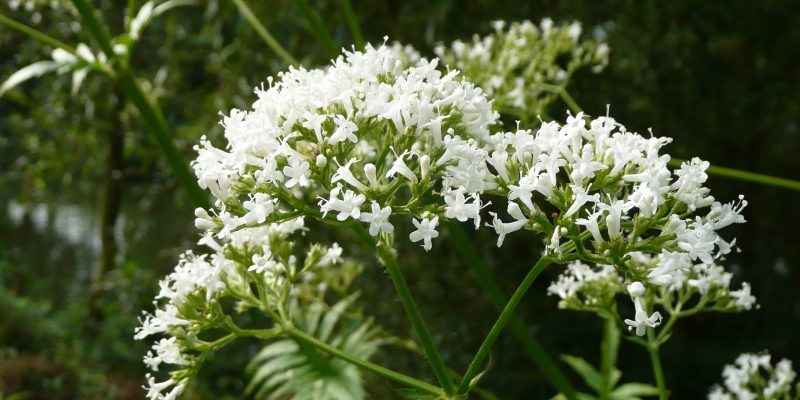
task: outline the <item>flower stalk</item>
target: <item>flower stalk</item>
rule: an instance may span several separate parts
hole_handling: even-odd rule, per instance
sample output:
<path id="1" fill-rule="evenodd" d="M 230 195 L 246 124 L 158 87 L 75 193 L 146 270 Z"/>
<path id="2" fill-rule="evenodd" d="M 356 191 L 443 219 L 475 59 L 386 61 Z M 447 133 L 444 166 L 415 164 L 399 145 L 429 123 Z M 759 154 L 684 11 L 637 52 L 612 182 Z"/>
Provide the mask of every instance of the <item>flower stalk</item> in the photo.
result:
<path id="1" fill-rule="evenodd" d="M 543 256 L 531 269 L 517 288 L 508 302 L 503 309 L 473 358 L 458 387 L 458 393 L 467 393 L 472 383 L 472 381 L 478 374 L 495 341 L 503 330 L 527 291 L 534 281 L 545 268 L 554 261 L 548 256 Z"/>
<path id="2" fill-rule="evenodd" d="M 397 259 L 390 244 L 385 241 L 379 241 L 377 248 L 377 256 L 385 266 L 395 287 L 396 291 L 410 322 L 418 337 L 421 345 L 437 379 L 442 386 L 446 394 L 450 395 L 456 392 L 456 388 L 448 373 L 444 362 L 413 298 L 397 262 Z"/>

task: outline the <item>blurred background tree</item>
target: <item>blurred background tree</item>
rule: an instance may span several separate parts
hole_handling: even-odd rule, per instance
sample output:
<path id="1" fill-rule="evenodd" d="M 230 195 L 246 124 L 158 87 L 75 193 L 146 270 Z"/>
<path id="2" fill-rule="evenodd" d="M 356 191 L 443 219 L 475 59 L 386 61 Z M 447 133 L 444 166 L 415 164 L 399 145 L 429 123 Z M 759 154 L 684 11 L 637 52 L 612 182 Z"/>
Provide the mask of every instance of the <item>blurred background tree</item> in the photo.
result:
<path id="1" fill-rule="evenodd" d="M 135 107 L 127 102 L 109 78 L 91 74 L 74 95 L 68 75 L 53 74 L 26 82 L 0 98 L 0 253 L 0 394 L 27 393 L 30 398 L 140 398 L 145 347 L 131 339 L 137 316 L 157 287 L 156 282 L 197 238 L 191 222 L 193 203 L 180 190 Z M 652 127 L 655 135 L 674 137 L 671 153 L 682 158 L 699 156 L 716 164 L 800 180 L 800 104 L 795 93 L 800 84 L 800 70 L 794 64 L 800 41 L 800 6 L 791 1 L 636 2 L 480 1 L 411 1 L 401 2 L 353 1 L 352 6 L 367 42 L 381 43 L 385 34 L 432 56 L 435 44 L 491 32 L 490 21 L 552 18 L 556 21 L 582 20 L 585 34 L 605 39 L 611 48 L 610 64 L 602 74 L 576 73 L 569 92 L 590 115 L 600 115 L 610 103 L 614 117 L 640 132 Z M 800 291 L 800 251 L 793 227 L 800 225 L 799 192 L 712 177 L 711 187 L 724 200 L 742 193 L 749 199 L 746 225 L 733 229 L 744 252 L 729 258 L 739 278 L 751 281 L 762 308 L 737 316 L 704 316 L 684 325 L 664 350 L 666 377 L 675 398 L 699 398 L 719 377 L 721 366 L 738 353 L 770 348 L 774 356 L 800 360 Z M 130 59 L 147 92 L 160 103 L 178 149 L 189 159 L 201 134 L 219 138 L 218 112 L 251 104 L 253 87 L 287 66 L 263 41 L 231 1 L 199 1 L 193 6 L 179 8 L 152 21 Z M 436 271 L 421 258 L 405 260 L 410 281 L 451 365 L 465 365 L 489 324 L 497 313 L 451 247 L 446 244 L 434 249 Z M 336 46 L 350 47 L 354 42 L 340 0 L 249 2 L 254 14 L 286 50 L 306 66 L 327 64 L 330 45 L 318 39 L 320 26 L 309 22 L 308 14 L 316 15 Z M 545 279 L 529 294 L 520 312 L 551 354 L 577 354 L 596 362 L 600 323 L 582 314 L 556 311 L 556 300 L 545 297 Z M 500 398 L 545 398 L 553 392 L 510 335 L 503 335 L 493 354 L 493 371 L 482 383 Z M 0 13 L 68 43 L 94 43 L 82 28 L 77 11 L 67 2 L 9 0 L 0 5 Z M 507 294 L 524 274 L 539 245 L 512 239 L 502 252 L 495 250 L 492 241 L 479 232 L 471 234 L 477 253 L 488 262 Z M 257 347 L 240 346 L 206 372 L 207 379 L 186 398 L 239 398 L 248 379 L 241 371 Z M 374 261 L 360 281 L 367 310 L 392 332 L 409 333 L 398 304 L 385 294 L 388 283 Z M 50 57 L 51 48 L 6 27 L 0 27 L 0 80 L 23 66 Z M 122 32 L 129 5 L 122 1 L 93 1 L 112 35 Z M 630 380 L 651 381 L 648 370 L 637 366 L 648 361 L 635 347 L 623 345 L 619 365 Z M 423 363 L 402 350 L 389 348 L 377 357 L 399 369 L 426 370 Z M 369 389 L 377 398 L 389 396 L 391 392 L 376 382 Z M 556 101 L 547 112 L 562 117 L 567 105 Z M 94 280 L 96 296 L 88 295 Z M 466 319 L 464 304 L 471 305 Z"/>

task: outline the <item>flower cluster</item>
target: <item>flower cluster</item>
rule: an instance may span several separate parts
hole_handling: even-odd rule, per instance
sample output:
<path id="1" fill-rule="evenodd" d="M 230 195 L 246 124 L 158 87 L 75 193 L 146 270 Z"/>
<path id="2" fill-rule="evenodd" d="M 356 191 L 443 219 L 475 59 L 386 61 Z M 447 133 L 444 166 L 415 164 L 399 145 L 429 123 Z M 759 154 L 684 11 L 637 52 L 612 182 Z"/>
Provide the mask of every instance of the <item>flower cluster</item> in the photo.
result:
<path id="1" fill-rule="evenodd" d="M 200 210 L 200 226 L 216 229 L 220 238 L 239 228 L 289 217 L 275 213 L 281 204 L 300 212 L 309 212 L 308 203 L 316 201 L 322 218 L 333 217 L 339 221 L 361 221 L 368 224 L 372 235 L 394 232 L 390 219 L 400 198 L 412 203 L 416 197 L 430 194 L 434 187 L 431 176 L 444 173 L 453 184 L 470 178 L 471 172 L 457 169 L 467 167 L 452 160 L 464 161 L 465 152 L 479 151 L 477 140 L 485 141 L 496 116 L 480 89 L 457 78 L 457 70 L 444 74 L 436 69 L 437 61 L 420 60 L 417 66 L 403 69 L 402 51 L 382 46 L 361 52 L 346 53 L 328 68 L 315 70 L 293 69 L 281 75 L 279 83 L 269 79 L 270 87 L 256 89 L 258 98 L 251 111 L 232 110 L 223 120 L 227 142 L 225 150 L 215 147 L 206 139 L 197 149 L 199 154 L 193 165 L 201 186 L 208 189 L 218 198 L 221 210 L 213 216 Z M 469 216 L 477 218 L 477 208 L 466 205 L 464 190 L 440 193 L 457 209 L 448 213 L 461 220 Z M 421 211 L 416 223 L 420 228 L 412 237 L 430 248 L 430 241 L 435 235 L 436 219 Z M 411 187 L 411 194 L 398 191 L 404 183 Z"/>
<path id="2" fill-rule="evenodd" d="M 455 41 L 448 47 L 439 44 L 434 50 L 445 64 L 458 69 L 470 80 L 485 90 L 493 99 L 496 109 L 526 118 L 530 120 L 542 114 L 546 107 L 557 95 L 552 88 L 563 87 L 576 70 L 590 66 L 593 72 L 601 72 L 608 63 L 609 46 L 595 40 L 581 40 L 582 25 L 578 22 L 556 26 L 551 19 L 545 18 L 537 25 L 529 21 L 507 23 L 503 21 L 495 21 L 493 25 L 495 32 L 484 37 L 474 36 L 471 42 Z"/>
<path id="3" fill-rule="evenodd" d="M 761 399 L 766 400 L 793 399 L 800 394 L 800 382 L 795 389 L 795 396 L 792 395 L 793 383 L 796 378 L 796 374 L 792 367 L 792 361 L 783 358 L 775 365 L 771 365 L 771 356 L 766 351 L 759 354 L 744 353 L 738 356 L 734 364 L 725 366 L 722 375 L 724 379 L 724 387 L 714 386 L 708 396 L 708 400 L 750 400 Z"/>
<path id="4" fill-rule="evenodd" d="M 614 266 L 627 281 L 667 286 L 698 262 L 709 265 L 732 251 L 736 242 L 723 240 L 716 232 L 731 224 L 745 222 L 740 213 L 747 202 L 718 203 L 704 186 L 708 163 L 694 158 L 673 172 L 667 167 L 670 157 L 659 152 L 671 139 L 638 135 L 607 116 L 590 120 L 581 113 L 568 117 L 564 125 L 548 121 L 535 130 L 491 133 L 496 117 L 481 90 L 458 78 L 458 70 L 444 74 L 436 69 L 436 61 L 420 60 L 416 66 L 405 68 L 393 49 L 383 46 L 346 54 L 325 70 L 291 69 L 266 89 L 259 88 L 252 112 L 234 110 L 222 120 L 228 142 L 224 151 L 204 139 L 194 166 L 200 184 L 216 195 L 220 209 L 212 214 L 198 209 L 198 226 L 213 230 L 220 239 L 241 228 L 305 215 L 352 224 L 366 224 L 371 236 L 394 234 L 393 215 L 410 215 L 415 229 L 408 237 L 430 251 L 440 220 L 472 221 L 477 229 L 481 224 L 483 210 L 494 196 L 507 204 L 507 218 L 492 210 L 490 225 L 498 234 L 498 247 L 513 231 L 526 230 L 545 235 L 548 255 L 560 261 L 580 260 Z M 651 268 L 632 268 L 627 265 L 635 253 L 660 254 L 660 264 Z"/>
<path id="5" fill-rule="evenodd" d="M 163 362 L 181 367 L 164 383 L 149 382 L 153 399 L 168 388 L 179 393 L 200 359 L 191 353 L 215 348 L 213 343 L 199 341 L 196 333 L 209 327 L 236 328 L 219 307 L 218 297 L 229 295 L 239 300 L 239 308 L 256 307 L 275 320 L 283 319 L 291 285 L 312 281 L 314 274 L 327 275 L 325 266 L 338 261 L 342 248 L 311 246 L 302 265 L 283 237 L 302 228 L 303 216 L 352 227 L 391 246 L 398 217 L 405 216 L 414 228 L 407 238 L 431 251 L 441 222 L 469 222 L 477 229 L 486 226 L 495 231 L 499 248 L 509 234 L 526 231 L 545 238 L 545 260 L 567 265 L 567 271 L 548 290 L 561 298 L 561 307 L 592 310 L 617 319 L 616 296 L 627 292 L 634 306 L 634 318 L 620 321 L 640 336 L 663 321 L 660 306 L 669 317 L 668 326 L 683 315 L 710 310 L 746 310 L 756 305 L 748 284 L 730 291 L 731 276 L 716 264 L 735 249 L 735 240 L 725 240 L 717 232 L 732 224 L 745 222 L 741 212 L 747 201 L 719 203 L 705 186 L 707 163 L 696 158 L 670 170 L 670 156 L 660 152 L 671 139 L 637 134 L 607 115 L 592 119 L 582 113 L 567 116 L 566 123 L 544 122 L 534 130 L 518 124 L 516 130 L 504 132 L 497 122 L 497 107 L 534 108 L 507 83 L 489 84 L 486 90 L 496 98 L 491 102 L 481 88 L 463 79 L 457 70 L 442 71 L 437 60 L 424 59 L 408 47 L 384 45 L 346 53 L 324 69 L 293 68 L 255 90 L 257 98 L 250 111 L 232 110 L 223 117 L 225 144 L 219 147 L 203 137 L 193 166 L 199 183 L 217 198 L 214 210 L 197 209 L 195 225 L 206 233 L 201 241 L 216 251 L 210 256 L 186 255 L 174 272 L 162 284 L 161 295 L 168 302 L 145 319 L 136 337 L 168 333 L 145 358 L 154 370 Z M 564 48 L 573 53 L 566 76 L 582 65 L 604 59 L 608 50 L 601 45 L 578 45 L 579 24 L 557 29 L 545 21 L 539 29 L 529 23 L 513 24 L 508 32 L 498 23 L 497 39 L 476 40 L 472 47 L 455 45 L 453 52 L 480 60 L 484 54 L 526 57 L 518 48 L 530 43 L 569 42 L 548 48 L 549 66 L 543 73 L 529 60 L 485 61 L 505 67 L 502 77 L 524 65 L 534 65 L 523 80 L 560 83 L 554 60 Z M 700 297 L 694 309 L 681 309 L 693 297 Z M 532 91 L 524 81 L 521 91 Z"/>
<path id="6" fill-rule="evenodd" d="M 324 287 L 310 286 L 306 284 L 315 282 L 315 272 L 342 261 L 342 249 L 337 245 L 326 247 L 311 245 L 301 260 L 294 252 L 294 242 L 289 238 L 304 230 L 303 219 L 296 219 L 288 222 L 241 229 L 228 235 L 220 242 L 207 233 L 198 241 L 212 250 L 211 254 L 195 255 L 191 250 L 182 255 L 174 271 L 163 279 L 155 303 L 157 308 L 151 313 L 145 312 L 140 327 L 136 328 L 135 339 L 142 340 L 154 335 L 167 336 L 156 342 L 144 358 L 144 363 L 155 373 L 165 364 L 177 367 L 166 380 L 159 382 L 148 373 L 146 390 L 148 399 L 174 399 L 183 392 L 187 383 L 200 367 L 205 352 L 217 349 L 235 337 L 227 336 L 211 342 L 198 338 L 202 333 L 222 329 L 234 332 L 241 332 L 230 317 L 250 308 L 256 308 L 277 321 L 277 315 L 285 315 L 287 308 L 308 290 L 324 291 Z M 236 300 L 236 312 L 223 309 L 221 302 L 224 297 Z M 345 276 L 346 266 L 338 272 Z"/>
<path id="7" fill-rule="evenodd" d="M 609 309 L 616 295 L 624 290 L 623 279 L 613 266 L 607 265 L 592 266 L 579 261 L 568 263 L 564 272 L 547 289 L 548 294 L 560 297 L 559 308 L 581 310 L 595 310 L 600 311 Z"/>
<path id="8" fill-rule="evenodd" d="M 624 286 L 624 278 L 617 269 L 609 265 L 592 266 L 579 262 L 572 262 L 567 268 L 548 289 L 548 293 L 560 297 L 559 308 L 594 312 L 604 317 L 613 317 L 616 309 L 616 297 L 627 292 L 634 302 L 635 318 L 623 321 L 632 330 L 636 330 L 639 336 L 643 335 L 645 326 L 656 327 L 663 318 L 658 310 L 649 315 L 646 310 L 653 310 L 658 307 L 665 311 L 670 319 L 676 319 L 702 312 L 740 312 L 750 310 L 756 306 L 756 301 L 747 282 L 742 283 L 741 288 L 734 291 L 731 287 L 732 274 L 717 264 L 693 264 L 685 269 L 679 269 L 672 273 L 670 283 L 661 285 L 649 283 L 649 292 L 641 281 Z M 630 260 L 625 263 L 625 268 L 640 276 L 668 265 L 670 257 L 663 253 L 654 255 L 638 252 L 630 254 Z M 689 310 L 684 307 L 688 304 L 694 304 Z"/>

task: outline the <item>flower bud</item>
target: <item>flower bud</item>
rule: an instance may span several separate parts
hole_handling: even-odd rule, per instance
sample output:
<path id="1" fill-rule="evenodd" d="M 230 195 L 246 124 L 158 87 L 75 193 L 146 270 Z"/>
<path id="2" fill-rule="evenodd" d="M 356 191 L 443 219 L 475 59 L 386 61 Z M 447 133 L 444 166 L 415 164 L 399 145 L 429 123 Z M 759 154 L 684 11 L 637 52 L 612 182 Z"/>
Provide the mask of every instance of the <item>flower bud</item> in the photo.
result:
<path id="1" fill-rule="evenodd" d="M 316 158 L 316 163 L 317 167 L 322 168 L 323 168 L 326 166 L 327 162 L 327 160 L 325 156 L 321 154 L 318 154 Z"/>
<path id="2" fill-rule="evenodd" d="M 421 155 L 419 162 L 420 162 L 421 178 L 423 179 L 428 175 L 430 168 L 431 158 L 427 155 L 423 155 L 422 157 Z"/>
<path id="3" fill-rule="evenodd" d="M 364 167 L 364 172 L 371 188 L 377 188 L 378 184 L 375 165 L 371 163 L 367 163 Z"/>
<path id="4" fill-rule="evenodd" d="M 645 291 L 644 285 L 640 282 L 635 282 L 629 285 L 628 286 L 628 293 L 633 297 L 640 297 L 644 295 Z"/>

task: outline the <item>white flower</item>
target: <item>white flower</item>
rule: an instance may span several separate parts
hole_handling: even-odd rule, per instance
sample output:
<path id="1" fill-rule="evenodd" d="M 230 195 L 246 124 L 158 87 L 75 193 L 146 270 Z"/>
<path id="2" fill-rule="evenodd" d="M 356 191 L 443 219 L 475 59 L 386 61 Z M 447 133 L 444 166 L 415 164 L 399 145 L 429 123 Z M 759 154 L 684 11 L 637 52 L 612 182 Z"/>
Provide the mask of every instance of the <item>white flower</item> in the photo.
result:
<path id="1" fill-rule="evenodd" d="M 195 208 L 195 215 L 196 216 L 195 223 L 195 228 L 202 230 L 208 230 L 215 229 L 216 225 L 212 218 L 206 210 L 202 208 Z"/>
<path id="2" fill-rule="evenodd" d="M 572 189 L 573 193 L 573 203 L 569 208 L 564 215 L 568 217 L 575 213 L 583 206 L 588 202 L 595 203 L 599 202 L 600 198 L 599 194 L 589 195 L 588 192 L 591 186 L 590 184 L 585 191 L 582 187 L 576 185 L 570 185 Z"/>
<path id="3" fill-rule="evenodd" d="M 642 303 L 642 297 L 644 296 L 645 290 L 644 286 L 639 282 L 634 282 L 628 286 L 628 291 L 633 300 L 635 309 L 635 320 L 625 319 L 624 322 L 629 326 L 629 330 L 635 330 L 636 336 L 645 336 L 647 326 L 654 328 L 661 324 L 662 318 L 661 314 L 657 311 L 649 316 L 647 314 Z"/>
<path id="4" fill-rule="evenodd" d="M 509 233 L 511 233 L 521 229 L 528 223 L 528 219 L 522 219 L 507 223 L 501 221 L 498 217 L 496 213 L 490 212 L 493 217 L 493 222 L 491 225 L 487 224 L 487 226 L 490 226 L 494 228 L 496 233 L 498 236 L 497 247 L 501 247 L 504 241 L 505 236 Z"/>
<path id="5" fill-rule="evenodd" d="M 269 250 L 265 250 L 263 255 L 255 254 L 252 257 L 252 265 L 248 266 L 248 271 L 252 271 L 258 274 L 272 275 L 274 270 L 278 267 L 278 263 L 272 259 L 272 254 Z"/>
<path id="6" fill-rule="evenodd" d="M 394 178 L 398 173 L 413 183 L 417 183 L 418 179 L 414 173 L 405 163 L 403 159 L 409 153 L 408 149 L 399 155 L 397 155 L 392 165 L 392 166 L 386 174 L 386 178 Z"/>
<path id="7" fill-rule="evenodd" d="M 422 218 L 418 221 L 415 217 L 412 222 L 416 228 L 416 230 L 410 233 L 409 237 L 412 242 L 417 242 L 421 240 L 423 241 L 423 248 L 428 252 L 432 247 L 432 239 L 438 237 L 439 233 L 435 229 L 438 224 L 439 219 L 438 215 L 431 218 Z"/>
<path id="8" fill-rule="evenodd" d="M 309 186 L 310 166 L 309 162 L 305 161 L 298 157 L 292 157 L 289 161 L 289 165 L 283 168 L 282 172 L 285 176 L 290 178 L 285 184 L 286 188 L 291 188 L 297 185 L 304 187 Z"/>
<path id="9" fill-rule="evenodd" d="M 606 224 L 609 237 L 612 241 L 620 237 L 621 229 L 621 223 L 622 217 L 633 205 L 623 200 L 615 200 L 610 203 L 612 204 L 598 203 L 599 208 L 608 212 L 606 219 Z"/>
<path id="10" fill-rule="evenodd" d="M 576 224 L 583 226 L 590 232 L 594 240 L 599 243 L 605 243 L 599 228 L 598 220 L 602 214 L 602 211 L 596 211 L 589 214 L 588 218 L 580 218 L 576 219 Z"/>
<path id="11" fill-rule="evenodd" d="M 185 383 L 182 382 L 178 384 L 171 379 L 158 383 L 149 373 L 146 375 L 147 381 L 147 386 L 142 386 L 147 392 L 146 397 L 151 400 L 175 400 L 182 393 L 185 388 Z M 167 394 L 163 394 L 163 392 L 174 385 L 174 387 Z"/>
<path id="12" fill-rule="evenodd" d="M 244 202 L 243 206 L 248 212 L 243 216 L 245 223 L 249 226 L 253 226 L 259 224 L 263 224 L 268 216 L 275 210 L 275 204 L 277 203 L 277 199 L 273 199 L 268 194 L 262 193 L 257 193 L 254 195 L 250 195 L 250 200 Z"/>
<path id="13" fill-rule="evenodd" d="M 448 218 L 453 218 L 459 221 L 464 222 L 471 218 L 475 220 L 476 230 L 479 226 L 480 220 L 480 212 L 481 206 L 480 199 L 475 195 L 471 196 L 473 201 L 471 203 L 467 203 L 467 198 L 464 193 L 464 187 L 458 189 L 449 191 L 444 197 L 446 205 L 445 208 L 445 216 Z"/>
<path id="14" fill-rule="evenodd" d="M 751 293 L 751 288 L 748 282 L 743 282 L 741 289 L 734 291 L 730 291 L 730 296 L 735 300 L 735 304 L 738 309 L 743 310 L 751 310 L 756 303 L 756 299 Z"/>
<path id="15" fill-rule="evenodd" d="M 344 181 L 357 189 L 362 191 L 368 188 L 355 177 L 350 169 L 350 167 L 353 163 L 359 161 L 356 159 L 351 159 L 344 165 L 339 165 L 336 172 L 332 177 L 331 182 L 332 184 L 340 181 Z M 338 161 L 334 160 L 336 161 L 338 165 Z"/>
<path id="16" fill-rule="evenodd" d="M 648 278 L 654 278 L 658 276 L 670 274 L 675 271 L 679 270 L 683 270 L 687 268 L 691 265 L 691 262 L 689 254 L 682 252 L 674 252 L 664 249 L 659 258 L 659 266 L 648 273 Z"/>
<path id="17" fill-rule="evenodd" d="M 327 265 L 336 264 L 342 260 L 342 257 L 341 257 L 343 250 L 338 243 L 333 243 L 332 247 L 329 247 L 327 251 L 320 261 L 320 265 Z"/>
<path id="18" fill-rule="evenodd" d="M 341 115 L 335 115 L 334 120 L 336 127 L 334 133 L 330 136 L 329 141 L 330 144 L 335 144 L 347 140 L 351 141 L 353 143 L 357 143 L 359 139 L 354 133 L 358 130 L 358 126 Z"/>
<path id="19" fill-rule="evenodd" d="M 371 205 L 371 212 L 365 212 L 361 214 L 360 218 L 362 221 L 370 224 L 369 228 L 369 232 L 372 236 L 376 236 L 381 231 L 388 233 L 392 233 L 394 230 L 394 226 L 389 221 L 389 217 L 391 216 L 392 210 L 390 206 L 383 207 L 382 209 L 378 203 L 373 201 Z"/>

